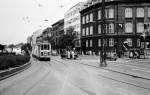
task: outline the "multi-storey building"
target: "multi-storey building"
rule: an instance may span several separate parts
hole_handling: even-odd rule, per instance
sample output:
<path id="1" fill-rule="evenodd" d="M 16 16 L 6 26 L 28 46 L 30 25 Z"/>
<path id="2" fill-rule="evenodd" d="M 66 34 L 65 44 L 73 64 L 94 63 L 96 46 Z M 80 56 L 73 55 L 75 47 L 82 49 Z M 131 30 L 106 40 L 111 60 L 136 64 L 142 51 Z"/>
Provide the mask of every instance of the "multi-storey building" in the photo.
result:
<path id="1" fill-rule="evenodd" d="M 62 19 L 56 22 L 57 23 L 52 24 L 52 35 L 55 46 L 56 47 L 58 47 L 60 44 L 60 38 L 64 33 L 64 19 Z M 53 46 L 52 45 L 52 47 L 53 47 Z"/>
<path id="2" fill-rule="evenodd" d="M 43 30 L 39 29 L 40 30 L 35 31 L 31 37 L 31 41 L 32 53 L 33 54 L 36 52 L 35 49 L 37 37 L 38 37 L 42 34 Z"/>
<path id="3" fill-rule="evenodd" d="M 101 44 L 102 40 L 102 38 L 105 34 L 105 46 L 106 51 L 110 53 L 113 52 L 122 52 L 124 51 L 123 44 L 125 42 L 127 42 L 128 46 L 129 49 L 134 48 L 144 48 L 144 43 L 142 39 L 142 36 L 145 32 L 150 30 L 145 29 L 144 24 L 146 23 L 150 23 L 150 2 L 147 0 L 105 0 L 105 20 L 104 18 L 105 24 L 105 30 L 102 29 L 102 23 L 103 25 L 102 16 L 102 0 L 97 0 L 95 4 L 95 0 L 91 0 L 92 4 L 88 2 L 85 8 L 80 12 L 81 14 L 81 40 L 82 50 L 86 52 L 87 51 L 99 52 L 102 48 Z M 149 44 L 150 40 L 150 39 L 148 32 L 144 41 L 146 41 L 146 45 Z M 106 32 L 104 34 L 102 31 L 102 30 Z"/>
<path id="4" fill-rule="evenodd" d="M 43 34 L 42 34 L 44 38 L 48 38 L 48 39 L 52 37 L 52 28 L 49 27 L 43 30 Z"/>
<path id="5" fill-rule="evenodd" d="M 80 12 L 81 10 L 84 6 L 84 2 L 80 2 L 78 3 L 71 8 L 65 13 L 64 18 L 64 30 L 66 34 L 68 28 L 69 29 L 71 26 L 74 30 L 75 32 L 76 30 L 77 38 L 75 43 L 75 47 L 80 47 L 81 46 L 80 39 L 80 32 L 81 28 L 80 24 L 81 26 L 80 21 Z"/>
<path id="6" fill-rule="evenodd" d="M 27 43 L 30 44 L 31 44 L 31 38 L 32 40 L 31 36 L 28 36 L 27 39 Z"/>

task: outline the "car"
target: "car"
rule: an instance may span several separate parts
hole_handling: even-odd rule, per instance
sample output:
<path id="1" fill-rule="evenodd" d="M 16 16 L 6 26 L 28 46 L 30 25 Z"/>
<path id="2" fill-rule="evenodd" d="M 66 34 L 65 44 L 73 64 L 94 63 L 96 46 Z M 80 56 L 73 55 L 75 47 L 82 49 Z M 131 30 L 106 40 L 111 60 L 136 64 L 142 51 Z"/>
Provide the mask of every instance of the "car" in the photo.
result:
<path id="1" fill-rule="evenodd" d="M 62 51 L 61 49 L 61 54 L 60 55 L 62 59 L 65 58 L 67 58 L 67 52 L 64 48 Z"/>
<path id="2" fill-rule="evenodd" d="M 74 52 L 74 59 L 77 59 L 78 57 L 78 53 L 76 51 L 72 51 Z M 72 55 L 71 53 L 71 57 L 72 59 Z"/>
<path id="3" fill-rule="evenodd" d="M 61 55 L 60 53 L 61 59 L 66 58 L 68 58 L 68 51 L 64 49 L 62 50 L 61 51 Z M 78 53 L 76 52 L 74 52 L 74 59 L 78 58 Z M 70 58 L 69 59 L 73 58 L 72 57 L 72 53 L 73 52 L 69 51 L 70 55 Z"/>
<path id="4" fill-rule="evenodd" d="M 56 50 L 53 50 L 52 53 L 53 56 L 57 56 L 58 55 Z"/>
<path id="5" fill-rule="evenodd" d="M 106 56 L 106 60 L 112 61 L 116 61 L 117 59 L 117 54 L 115 53 L 111 53 L 113 54 L 107 54 Z"/>

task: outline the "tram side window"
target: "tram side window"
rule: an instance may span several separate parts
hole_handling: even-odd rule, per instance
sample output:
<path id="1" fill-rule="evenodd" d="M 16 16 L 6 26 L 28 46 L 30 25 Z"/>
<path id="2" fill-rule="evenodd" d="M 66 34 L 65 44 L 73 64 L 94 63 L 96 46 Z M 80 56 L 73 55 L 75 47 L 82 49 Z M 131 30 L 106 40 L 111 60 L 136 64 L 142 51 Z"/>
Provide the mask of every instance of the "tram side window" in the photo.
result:
<path id="1" fill-rule="evenodd" d="M 49 45 L 47 44 L 44 45 L 44 50 L 49 50 Z"/>
<path id="2" fill-rule="evenodd" d="M 43 45 L 41 45 L 41 50 L 43 50 Z"/>
<path id="3" fill-rule="evenodd" d="M 49 45 L 47 45 L 47 49 L 49 50 Z"/>
<path id="4" fill-rule="evenodd" d="M 48 44 L 44 44 L 42 45 L 41 46 L 41 50 L 49 50 L 49 48 L 50 48 Z"/>
<path id="5" fill-rule="evenodd" d="M 44 50 L 47 50 L 47 46 L 48 45 L 44 44 Z"/>

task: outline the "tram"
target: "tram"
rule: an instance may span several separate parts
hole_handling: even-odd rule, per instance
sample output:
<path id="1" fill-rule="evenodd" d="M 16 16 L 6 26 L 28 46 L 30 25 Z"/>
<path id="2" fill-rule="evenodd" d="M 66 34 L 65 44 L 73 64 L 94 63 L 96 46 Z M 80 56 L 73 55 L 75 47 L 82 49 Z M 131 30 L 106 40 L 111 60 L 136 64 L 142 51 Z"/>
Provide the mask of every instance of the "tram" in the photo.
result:
<path id="1" fill-rule="evenodd" d="M 38 41 L 34 47 L 33 52 L 33 56 L 40 60 L 50 60 L 51 58 L 50 59 L 51 55 L 51 44 L 47 41 L 40 41 L 39 43 Z"/>

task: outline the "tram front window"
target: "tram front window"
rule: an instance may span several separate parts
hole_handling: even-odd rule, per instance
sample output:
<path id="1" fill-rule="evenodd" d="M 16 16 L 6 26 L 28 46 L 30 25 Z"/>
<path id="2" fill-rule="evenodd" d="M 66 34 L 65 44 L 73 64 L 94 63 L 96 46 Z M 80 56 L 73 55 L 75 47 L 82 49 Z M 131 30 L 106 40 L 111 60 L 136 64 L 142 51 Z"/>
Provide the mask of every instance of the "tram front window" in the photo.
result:
<path id="1" fill-rule="evenodd" d="M 41 50 L 43 50 L 43 45 L 41 45 Z"/>
<path id="2" fill-rule="evenodd" d="M 44 48 L 44 50 L 47 50 L 47 45 L 45 43 Z"/>
<path id="3" fill-rule="evenodd" d="M 44 45 L 44 50 L 49 50 L 49 45 L 47 44 Z"/>
<path id="4" fill-rule="evenodd" d="M 47 49 L 49 50 L 49 45 L 47 45 Z"/>

